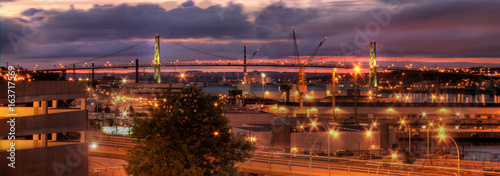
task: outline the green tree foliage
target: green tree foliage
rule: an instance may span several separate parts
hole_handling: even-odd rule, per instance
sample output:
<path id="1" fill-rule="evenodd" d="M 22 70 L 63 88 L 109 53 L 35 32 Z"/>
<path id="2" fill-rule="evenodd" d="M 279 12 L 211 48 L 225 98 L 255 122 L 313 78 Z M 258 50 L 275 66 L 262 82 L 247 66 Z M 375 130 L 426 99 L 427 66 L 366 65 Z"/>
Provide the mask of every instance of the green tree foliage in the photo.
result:
<path id="1" fill-rule="evenodd" d="M 33 74 L 32 77 L 35 80 L 59 80 L 60 78 L 59 73 L 49 73 L 37 72 Z"/>
<path id="2" fill-rule="evenodd" d="M 207 95 L 197 88 L 185 88 L 180 95 L 169 91 L 157 95 L 158 102 L 158 106 L 150 108 L 152 117 L 142 120 L 136 118 L 132 136 L 138 138 L 137 145 L 129 151 L 129 164 L 126 168 L 127 173 L 133 175 L 236 175 L 237 172 L 234 166 L 237 162 L 243 161 L 251 156 L 251 152 L 255 151 L 255 145 L 244 139 L 242 135 L 231 134 L 227 118 L 223 116 L 223 108 L 220 106 L 221 102 L 216 103 Z"/>
<path id="3" fill-rule="evenodd" d="M 129 108 L 129 114 L 133 117 L 135 117 L 135 111 L 132 105 L 130 105 Z"/>
<path id="4" fill-rule="evenodd" d="M 107 105 L 104 110 L 105 113 L 111 113 L 111 110 L 108 105 Z"/>

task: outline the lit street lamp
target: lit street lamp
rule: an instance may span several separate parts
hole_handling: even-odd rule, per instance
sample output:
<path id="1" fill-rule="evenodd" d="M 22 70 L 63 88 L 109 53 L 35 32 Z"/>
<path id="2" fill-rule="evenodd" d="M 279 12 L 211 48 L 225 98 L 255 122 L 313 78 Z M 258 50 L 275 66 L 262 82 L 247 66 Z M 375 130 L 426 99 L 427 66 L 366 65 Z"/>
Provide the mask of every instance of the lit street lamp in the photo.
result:
<path id="1" fill-rule="evenodd" d="M 456 147 L 457 151 L 457 171 L 459 175 L 460 173 L 460 154 L 458 146 L 456 142 L 453 138 L 442 133 L 442 134 L 439 135 L 439 137 L 442 141 L 443 140 L 448 137 L 449 138 L 453 141 Z"/>
<path id="2" fill-rule="evenodd" d="M 408 147 L 409 145 L 409 149 L 408 152 L 409 150 L 409 155 L 411 155 L 411 125 L 409 124 L 407 124 L 408 126 L 409 143 Z M 404 126 L 406 125 L 406 121 L 405 120 L 401 120 L 401 124 Z"/>
<path id="3" fill-rule="evenodd" d="M 328 130 L 329 135 L 328 137 L 328 163 L 330 163 L 331 147 L 330 148 L 331 142 L 331 137 L 330 135 L 333 135 L 334 137 L 338 137 L 338 132 L 333 130 L 330 130 L 325 126 L 316 122 L 317 121 L 312 121 L 309 130 L 308 134 L 309 136 L 309 142 L 310 146 L 309 155 L 309 175 L 313 174 L 312 173 L 312 148 L 313 144 L 311 141 L 311 133 L 312 129 L 317 127 L 319 125 Z M 304 126 L 302 125 L 299 126 L 301 127 L 299 128 L 304 129 Z M 329 168 L 329 165 L 328 166 Z"/>
<path id="4" fill-rule="evenodd" d="M 266 74 L 265 73 L 261 73 L 262 83 L 262 92 L 264 92 L 264 80 L 266 76 Z M 263 97 L 264 97 L 264 96 L 263 95 Z"/>
<path id="5" fill-rule="evenodd" d="M 371 145 L 373 145 L 372 142 L 372 138 L 373 140 L 372 135 L 372 131 L 371 129 L 367 131 L 366 132 L 366 136 L 370 138 L 370 148 L 369 146 L 370 150 L 370 156 L 369 158 L 371 161 L 372 157 L 372 150 L 375 148 Z"/>
<path id="6" fill-rule="evenodd" d="M 391 161 L 394 160 L 396 160 L 398 156 L 397 154 L 397 150 L 393 153 L 391 152 L 390 158 L 391 156 Z M 385 159 L 389 156 L 385 156 L 385 157 L 381 159 L 382 160 L 378 163 L 377 172 L 376 170 L 376 175 L 380 174 L 379 173 L 380 164 L 385 160 L 383 159 Z"/>
<path id="7" fill-rule="evenodd" d="M 354 98 L 355 114 L 355 124 L 357 121 L 357 96 L 358 88 L 357 79 L 357 75 L 360 70 L 361 69 L 357 66 L 355 67 L 354 82 Z"/>
<path id="8" fill-rule="evenodd" d="M 333 130 L 329 130 L 328 143 L 328 164 L 329 176 L 330 174 L 330 166 L 331 150 L 330 144 L 331 142 L 331 136 L 335 137 L 336 139 L 338 136 L 338 132 Z"/>
<path id="9" fill-rule="evenodd" d="M 311 124 L 311 127 L 309 129 L 309 134 L 308 132 L 309 138 L 310 149 L 309 152 L 309 176 L 313 175 L 312 174 L 312 150 L 311 135 L 311 131 L 313 127 L 316 127 L 316 123 L 314 120 Z"/>

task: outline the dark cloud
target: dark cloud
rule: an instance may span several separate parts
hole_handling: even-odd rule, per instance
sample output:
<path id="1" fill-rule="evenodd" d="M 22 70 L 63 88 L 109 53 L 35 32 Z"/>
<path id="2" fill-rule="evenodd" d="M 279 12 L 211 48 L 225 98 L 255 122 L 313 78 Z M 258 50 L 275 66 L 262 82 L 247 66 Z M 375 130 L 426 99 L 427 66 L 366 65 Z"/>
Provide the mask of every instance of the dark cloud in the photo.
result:
<path id="1" fill-rule="evenodd" d="M 275 3 L 263 9 L 258 15 L 255 20 L 255 24 L 259 26 L 258 33 L 258 37 L 279 38 L 289 37 L 288 33 L 284 32 L 290 30 L 292 26 L 296 26 L 301 24 L 306 23 L 318 17 L 318 11 L 315 9 L 308 9 L 290 8 L 286 7 L 284 3 Z"/>
<path id="2" fill-rule="evenodd" d="M 223 44 L 208 44 L 189 42 L 184 44 L 204 51 L 230 57 L 241 58 L 242 45 L 247 43 L 250 51 L 259 48 L 258 58 L 285 58 L 292 55 L 293 49 L 291 27 L 295 26 L 299 43 L 299 52 L 306 58 L 326 35 L 327 40 L 317 54 L 317 57 L 340 54 L 343 50 L 341 44 L 346 43 L 355 47 L 354 40 L 361 34 L 354 29 L 358 29 L 367 37 L 363 44 L 367 44 L 371 40 L 375 40 L 386 47 L 406 56 L 429 57 L 500 57 L 500 51 L 500 12 L 495 8 L 500 6 L 500 2 L 487 0 L 471 1 L 466 0 L 450 1 L 401 1 L 401 12 L 390 15 L 390 20 L 387 25 L 382 25 L 373 14 L 395 7 L 390 0 L 380 0 L 375 8 L 360 10 L 353 10 L 348 7 L 361 8 L 359 4 L 344 2 L 334 3 L 317 9 L 311 8 L 291 8 L 282 3 L 272 4 L 255 13 L 255 21 L 249 21 L 249 14 L 242 13 L 244 6 L 237 4 L 230 4 L 224 7 L 218 5 L 200 9 L 191 0 L 178 5 L 172 3 L 162 5 L 174 8 L 167 10 L 161 6 L 153 4 L 98 6 L 88 10 L 49 11 L 28 13 L 34 11 L 29 9 L 24 12 L 30 17 L 19 20 L 8 18 L 2 18 L 1 33 L 2 54 L 15 52 L 7 34 L 12 33 L 25 37 L 28 43 L 15 57 L 62 57 L 66 56 L 74 58 L 83 57 L 93 57 L 132 45 L 131 40 L 142 40 L 151 38 L 157 33 L 169 39 L 210 38 L 222 41 L 231 39 L 235 42 Z M 36 25 L 36 35 L 27 37 L 23 33 L 23 27 L 42 22 L 46 25 Z M 374 35 L 367 35 L 365 26 L 378 23 L 380 31 Z M 167 57 L 176 51 L 161 52 Z M 247 40 L 258 40 L 249 44 Z M 369 52 L 363 51 L 365 55 Z"/>
<path id="3" fill-rule="evenodd" d="M 101 5 L 97 4 L 94 4 L 94 8 L 102 8 L 111 7 L 114 5 L 110 4 Z"/>
<path id="4" fill-rule="evenodd" d="M 431 57 L 500 57 L 500 51 L 500 31 L 500 12 L 495 8 L 500 6 L 500 2 L 487 0 L 473 1 L 459 0 L 461 1 L 424 1 L 404 4 L 398 7 L 402 10 L 396 14 L 391 13 L 389 22 L 385 25 L 378 21 L 372 12 L 385 12 L 398 6 L 389 5 L 354 13 L 345 13 L 339 17 L 333 16 L 302 25 L 300 30 L 305 32 L 306 38 L 319 37 L 320 34 L 326 34 L 328 38 L 323 49 L 318 52 L 328 55 L 335 55 L 342 52 L 341 42 L 355 47 L 355 40 L 362 36 L 367 36 L 362 44 L 366 45 L 369 41 L 374 40 L 406 56 Z M 369 29 L 375 33 L 368 33 L 366 27 L 373 23 L 377 24 L 378 34 L 373 26 Z"/>
<path id="5" fill-rule="evenodd" d="M 378 0 L 381 2 L 385 4 L 394 5 L 404 4 L 411 3 L 418 3 L 416 2 L 418 1 L 412 0 Z M 429 1 L 427 0 L 419 0 L 418 2 L 426 1 Z"/>
<path id="6" fill-rule="evenodd" d="M 394 16 L 384 35 L 394 34 L 390 38 L 388 44 L 392 44 L 396 48 L 402 52 L 412 55 L 424 55 L 436 57 L 496 57 L 500 56 L 500 51 L 496 49 L 500 47 L 500 18 L 499 20 L 500 12 L 496 7 L 500 7 L 500 1 L 437 1 L 432 3 L 428 2 L 417 8 L 409 8 L 404 10 L 399 14 Z"/>
<path id="7" fill-rule="evenodd" d="M 181 3 L 181 7 L 185 8 L 189 7 L 193 7 L 194 6 L 194 2 L 190 0 L 188 1 L 187 1 L 183 3 Z"/>
<path id="8" fill-rule="evenodd" d="M 247 21 L 247 16 L 243 14 L 241 5 L 231 4 L 226 8 L 215 6 L 203 9 L 194 6 L 191 8 L 178 8 L 167 11 L 155 4 L 141 4 L 134 6 L 124 4 L 105 8 L 98 6 L 87 11 L 79 10 L 57 11 L 47 11 L 46 25 L 40 26 L 36 28 L 37 32 L 36 36 L 30 38 L 30 43 L 45 44 L 61 44 L 65 42 L 91 42 L 117 40 L 140 39 L 149 39 L 155 34 L 159 34 L 166 38 L 201 38 L 205 37 L 218 38 L 230 38 L 249 37 L 252 35 L 253 25 Z M 12 19 L 6 19 L 6 23 L 2 23 L 2 43 L 8 41 L 5 35 L 10 32 L 22 35 L 22 31 L 23 25 L 19 23 L 13 23 Z M 22 19 L 25 24 L 33 21 Z M 8 45 L 2 45 L 2 52 L 5 47 L 11 47 Z M 218 10 L 224 10 L 223 13 L 218 13 Z"/>
<path id="9" fill-rule="evenodd" d="M 28 9 L 22 12 L 21 15 L 26 16 L 31 16 L 35 15 L 35 13 L 43 11 L 42 9 L 41 9 L 32 8 Z"/>

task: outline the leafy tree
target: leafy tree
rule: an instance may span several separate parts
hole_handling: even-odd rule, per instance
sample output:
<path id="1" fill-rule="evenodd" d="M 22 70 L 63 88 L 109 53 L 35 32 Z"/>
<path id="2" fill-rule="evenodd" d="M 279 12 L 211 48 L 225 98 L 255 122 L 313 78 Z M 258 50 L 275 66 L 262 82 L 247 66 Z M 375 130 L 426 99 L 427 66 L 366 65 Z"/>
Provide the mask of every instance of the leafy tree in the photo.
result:
<path id="1" fill-rule="evenodd" d="M 102 112 L 103 110 L 101 106 L 101 104 L 100 104 L 96 103 L 98 104 L 94 107 L 94 112 Z"/>
<path id="2" fill-rule="evenodd" d="M 111 110 L 108 105 L 107 105 L 104 110 L 105 113 L 111 113 Z"/>
<path id="3" fill-rule="evenodd" d="M 37 72 L 33 74 L 32 77 L 35 80 L 58 80 L 60 78 L 59 73 L 49 73 Z"/>
<path id="4" fill-rule="evenodd" d="M 135 116 L 135 111 L 132 105 L 130 105 L 129 108 L 129 114 L 131 114 L 134 118 Z"/>
<path id="5" fill-rule="evenodd" d="M 133 175 L 237 175 L 235 163 L 250 157 L 252 152 L 256 149 L 255 145 L 249 141 L 245 140 L 243 136 L 230 133 L 230 129 L 227 118 L 223 116 L 223 108 L 219 106 L 211 99 L 209 95 L 205 95 L 200 89 L 191 87 L 182 90 L 181 94 L 172 93 L 170 90 L 161 94 L 157 94 L 158 106 L 154 106 L 149 109 L 153 118 L 139 119 L 135 119 L 135 123 L 132 136 L 138 138 L 137 145 L 132 148 L 129 152 L 129 164 L 126 168 L 127 173 Z M 223 102 L 216 102 L 220 104 Z"/>

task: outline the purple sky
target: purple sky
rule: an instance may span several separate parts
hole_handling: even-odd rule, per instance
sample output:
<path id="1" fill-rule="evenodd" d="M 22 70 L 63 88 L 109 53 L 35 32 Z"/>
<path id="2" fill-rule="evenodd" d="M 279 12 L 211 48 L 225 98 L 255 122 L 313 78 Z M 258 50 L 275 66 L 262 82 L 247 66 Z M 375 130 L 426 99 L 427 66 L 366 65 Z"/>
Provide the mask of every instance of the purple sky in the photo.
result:
<path id="1" fill-rule="evenodd" d="M 317 53 L 318 57 L 336 56 L 346 50 L 365 45 L 372 40 L 412 60 L 420 62 L 425 65 L 454 67 L 483 66 L 500 66 L 500 10 L 500 1 L 490 0 L 439 0 L 368 0 L 362 2 L 345 0 L 339 1 L 332 0 L 280 1 L 212 1 L 208 0 L 192 1 L 168 1 L 140 3 L 132 0 L 118 1 L 108 4 L 93 0 L 78 2 L 68 0 L 36 2 L 20 0 L 3 1 L 1 3 L 1 65 L 5 67 L 5 62 L 22 65 L 32 69 L 37 63 L 40 68 L 51 68 L 57 63 L 68 64 L 96 57 L 130 46 L 159 34 L 164 38 L 176 40 L 187 46 L 218 55 L 242 59 L 242 44 L 248 44 L 250 53 L 259 48 L 256 59 L 278 59 L 289 58 L 294 53 L 290 27 L 295 26 L 299 43 L 299 51 L 305 58 L 324 37 L 329 38 Z M 364 57 L 368 51 L 363 52 L 359 57 Z M 368 62 L 368 58 L 359 62 Z"/>

